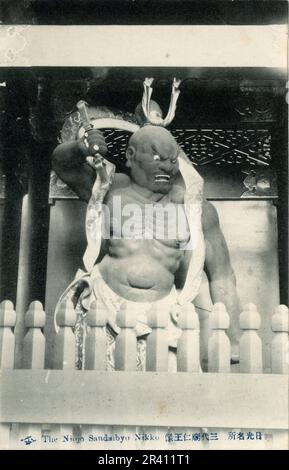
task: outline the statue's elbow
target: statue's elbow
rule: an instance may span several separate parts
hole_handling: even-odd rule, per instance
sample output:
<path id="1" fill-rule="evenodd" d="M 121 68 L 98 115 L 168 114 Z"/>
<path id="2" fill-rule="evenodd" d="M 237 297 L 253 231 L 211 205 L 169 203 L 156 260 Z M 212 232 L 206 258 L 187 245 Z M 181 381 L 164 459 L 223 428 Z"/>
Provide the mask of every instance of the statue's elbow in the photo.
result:
<path id="1" fill-rule="evenodd" d="M 229 284 L 234 286 L 235 287 L 236 287 L 237 281 L 235 273 L 232 267 L 230 266 L 226 276 L 227 280 Z"/>
<path id="2" fill-rule="evenodd" d="M 237 283 L 236 276 L 234 271 L 231 266 L 229 266 L 219 274 L 218 278 L 218 282 L 227 288 L 226 289 L 226 290 L 230 290 L 232 287 L 235 288 Z"/>
<path id="3" fill-rule="evenodd" d="M 60 145 L 58 145 L 54 150 L 52 153 L 51 158 L 51 167 L 57 174 L 60 170 L 61 171 L 62 164 L 61 157 Z"/>

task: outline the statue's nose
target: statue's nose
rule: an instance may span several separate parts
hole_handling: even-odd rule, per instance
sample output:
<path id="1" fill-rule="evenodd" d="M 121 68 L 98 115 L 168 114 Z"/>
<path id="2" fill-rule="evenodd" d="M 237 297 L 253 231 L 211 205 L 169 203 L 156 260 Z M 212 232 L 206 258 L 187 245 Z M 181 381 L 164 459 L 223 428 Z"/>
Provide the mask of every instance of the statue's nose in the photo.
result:
<path id="1" fill-rule="evenodd" d="M 165 160 L 161 162 L 160 163 L 159 168 L 164 171 L 166 172 L 170 172 L 171 171 L 173 167 L 171 162 L 169 161 L 171 160 Z"/>

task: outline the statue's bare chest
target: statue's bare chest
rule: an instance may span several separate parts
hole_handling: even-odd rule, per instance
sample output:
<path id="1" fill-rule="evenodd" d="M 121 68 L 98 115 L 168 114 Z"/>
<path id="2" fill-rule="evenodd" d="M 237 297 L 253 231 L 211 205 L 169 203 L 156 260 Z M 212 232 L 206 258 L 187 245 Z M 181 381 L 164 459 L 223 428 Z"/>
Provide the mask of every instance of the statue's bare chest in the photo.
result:
<path id="1" fill-rule="evenodd" d="M 156 239 L 167 244 L 170 240 L 172 243 L 179 242 L 183 243 L 189 240 L 189 230 L 183 203 L 183 199 L 184 191 L 178 187 L 177 190 L 166 195 L 156 202 L 149 201 L 135 193 L 135 191 L 128 188 L 115 189 L 108 194 L 105 200 L 106 210 L 106 217 L 109 221 L 110 227 L 110 232 L 112 237 L 133 239 Z"/>

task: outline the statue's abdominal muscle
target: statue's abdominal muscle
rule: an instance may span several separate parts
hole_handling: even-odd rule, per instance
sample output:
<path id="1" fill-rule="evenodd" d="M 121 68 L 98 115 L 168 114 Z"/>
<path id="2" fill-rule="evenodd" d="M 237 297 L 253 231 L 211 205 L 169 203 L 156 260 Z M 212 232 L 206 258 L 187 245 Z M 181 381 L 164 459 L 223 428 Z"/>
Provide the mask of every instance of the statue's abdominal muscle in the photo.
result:
<path id="1" fill-rule="evenodd" d="M 129 233 L 124 230 L 128 217 L 122 217 L 119 213 L 109 219 L 110 231 L 110 237 L 106 241 L 106 255 L 100 264 L 100 269 L 105 280 L 112 289 L 125 295 L 125 287 L 132 289 L 154 290 L 165 294 L 169 292 L 174 283 L 176 273 L 184 256 L 185 251 L 181 246 L 183 242 L 188 240 L 188 232 L 187 223 L 184 232 L 176 231 L 176 236 L 170 236 L 174 232 L 168 230 L 168 224 L 169 214 L 165 221 L 155 217 L 144 219 L 144 206 L 139 204 L 140 211 L 134 220 L 130 213 L 130 227 L 134 229 Z"/>
<path id="2" fill-rule="evenodd" d="M 121 268 L 123 274 L 126 274 L 128 283 L 132 286 L 143 288 L 149 288 L 160 283 L 162 277 L 166 277 L 172 280 L 174 274 L 178 268 L 184 252 L 176 247 L 166 246 L 159 240 L 123 240 L 112 240 L 108 242 L 108 253 L 113 263 Z"/>

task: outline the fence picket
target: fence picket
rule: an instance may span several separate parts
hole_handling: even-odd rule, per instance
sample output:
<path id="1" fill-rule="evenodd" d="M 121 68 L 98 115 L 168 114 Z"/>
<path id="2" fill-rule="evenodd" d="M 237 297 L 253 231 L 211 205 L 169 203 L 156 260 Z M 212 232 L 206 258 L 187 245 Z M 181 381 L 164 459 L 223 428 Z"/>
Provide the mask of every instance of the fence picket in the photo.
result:
<path id="1" fill-rule="evenodd" d="M 279 374 L 288 374 L 289 355 L 288 342 L 288 309 L 285 305 L 281 305 L 276 308 L 274 315 L 272 317 L 272 328 L 274 335 L 272 342 L 271 357 L 271 369 L 272 373 Z"/>
<path id="2" fill-rule="evenodd" d="M 146 350 L 146 371 L 168 371 L 169 362 L 168 339 L 168 333 L 167 329 L 169 312 L 157 304 L 148 312 L 147 319 L 148 324 L 152 330 L 147 339 Z M 146 427 L 145 432 L 154 436 L 159 436 L 159 440 L 151 441 L 152 449 L 159 447 L 167 430 L 163 428 L 153 426 L 151 427 Z M 168 449 L 168 444 L 164 446 Z"/>
<path id="3" fill-rule="evenodd" d="M 30 305 L 28 310 L 25 316 L 25 326 L 28 330 L 24 338 L 23 347 L 23 357 L 22 368 L 27 369 L 44 369 L 45 353 L 45 338 L 41 330 L 45 327 L 45 314 L 41 303 L 37 301 L 33 301 Z"/>
<path id="4" fill-rule="evenodd" d="M 0 369 L 14 369 L 14 362 L 15 340 L 14 333 L 11 329 L 15 327 L 16 321 L 16 313 L 14 309 L 13 302 L 6 300 L 1 302 L 0 307 Z M 11 440 L 11 424 L 4 424 L 0 423 L 0 449 L 9 449 Z"/>
<path id="5" fill-rule="evenodd" d="M 0 307 L 0 361 L 1 369 L 7 368 L 12 370 L 14 367 L 14 361 L 15 339 L 14 334 L 12 330 L 15 326 L 16 320 L 16 315 L 13 304 L 11 301 L 6 300 L 1 302 Z"/>
<path id="6" fill-rule="evenodd" d="M 200 332 L 199 319 L 194 306 L 192 303 L 187 303 L 182 306 L 178 321 L 178 326 L 182 329 L 182 333 L 178 341 L 177 348 L 177 372 L 190 372 L 199 373 L 201 369 L 200 366 Z M 173 435 L 181 434 L 183 436 L 190 436 L 188 437 L 196 436 L 202 433 L 202 429 L 190 427 L 192 428 L 180 428 L 172 429 Z M 180 442 L 174 442 L 174 446 L 183 449 L 187 448 L 188 442 L 184 440 Z M 194 441 L 194 444 L 197 449 L 207 448 L 205 441 Z"/>
<path id="7" fill-rule="evenodd" d="M 135 330 L 137 314 L 137 310 L 133 308 L 128 308 L 124 302 L 121 306 L 116 318 L 117 325 L 120 329 L 120 333 L 117 335 L 115 343 L 115 370 L 135 371 L 137 367 L 137 340 Z M 117 425 L 112 428 L 113 432 L 119 435 L 130 436 L 134 435 L 136 428 L 135 426 L 117 426 Z M 122 446 L 126 449 L 129 445 L 130 441 L 124 441 Z M 110 447 L 114 448 L 114 442 Z"/>
<path id="8" fill-rule="evenodd" d="M 252 302 L 244 306 L 244 309 L 239 318 L 240 328 L 242 332 L 239 345 L 240 349 L 240 373 L 262 373 L 262 342 L 257 332 L 260 328 L 261 322 L 260 316 L 255 305 Z M 236 429 L 230 430 L 237 434 L 241 432 L 249 433 L 250 432 L 256 432 L 256 430 L 248 429 Z M 233 440 L 231 443 L 234 449 L 242 449 L 242 442 Z M 260 450 L 266 447 L 265 441 L 259 443 L 257 448 Z M 248 448 L 253 448 L 256 444 L 250 442 L 248 444 Z"/>
<path id="9" fill-rule="evenodd" d="M 177 370 L 180 372 L 200 372 L 200 356 L 199 333 L 199 320 L 194 307 L 192 303 L 188 303 L 183 306 L 178 322 L 178 326 L 182 329 L 182 333 L 178 341 L 177 348 Z"/>
<path id="10" fill-rule="evenodd" d="M 86 336 L 85 351 L 85 369 L 92 370 L 106 370 L 107 360 L 107 350 L 106 352 L 107 344 L 106 333 L 104 328 L 107 322 L 107 309 L 103 307 L 102 303 L 93 302 L 89 311 L 87 314 L 87 321 L 90 328 Z"/>
<path id="11" fill-rule="evenodd" d="M 62 303 L 62 305 L 58 313 L 56 320 L 59 329 L 55 341 L 55 369 L 75 369 L 75 355 L 76 345 L 75 336 L 72 330 L 76 322 L 76 313 L 72 301 L 68 300 Z M 59 422 L 57 437 L 60 449 L 66 449 L 73 448 L 75 441 L 69 439 L 65 442 L 64 436 L 73 437 L 73 426 L 66 424 L 64 425 Z"/>
<path id="12" fill-rule="evenodd" d="M 107 370 L 107 340 L 105 328 L 107 321 L 107 310 L 103 305 L 103 304 L 96 301 L 91 304 L 89 312 L 87 314 L 87 321 L 89 326 L 89 330 L 86 337 L 85 350 L 85 369 L 90 370 Z M 102 425 L 94 426 L 86 425 L 82 427 L 82 435 L 87 442 L 89 434 L 95 436 L 101 434 L 111 434 L 111 427 Z M 109 448 L 109 441 L 107 445 Z M 97 445 L 99 449 L 99 442 Z"/>
<path id="13" fill-rule="evenodd" d="M 28 330 L 24 338 L 23 345 L 23 352 L 22 369 L 44 369 L 45 359 L 45 338 L 41 330 L 45 327 L 45 314 L 42 305 L 39 301 L 33 301 L 30 305 L 25 317 L 25 328 Z M 18 446 L 24 447 L 25 443 L 23 439 L 31 438 L 33 440 L 32 444 L 29 444 L 29 448 L 32 449 L 41 448 L 42 442 L 42 424 L 32 424 L 20 424 L 18 430 L 17 436 Z"/>
<path id="14" fill-rule="evenodd" d="M 157 305 L 152 308 L 148 314 L 148 325 L 151 327 L 152 331 L 149 335 L 147 340 L 146 351 L 146 371 L 168 371 L 168 333 L 166 329 L 168 322 L 168 314 L 170 313 Z"/>
<path id="15" fill-rule="evenodd" d="M 229 316 L 223 303 L 215 303 L 212 309 L 211 318 L 211 323 L 212 331 L 211 335 L 209 339 L 208 348 L 208 372 L 230 373 L 230 342 L 226 332 L 229 326 Z"/>
<path id="16" fill-rule="evenodd" d="M 217 303 L 213 305 L 210 321 L 212 332 L 208 342 L 208 372 L 221 373 L 230 373 L 230 349 L 231 351 L 230 341 L 225 331 L 229 328 L 230 320 L 225 305 L 222 303 Z M 220 437 L 220 441 L 204 441 L 205 444 L 205 448 L 215 449 L 222 448 L 221 443 L 225 438 L 227 430 L 220 428 L 218 430 Z M 208 433 L 208 429 L 204 429 L 202 433 Z M 212 431 L 217 431 L 215 430 L 209 430 Z"/>
<path id="17" fill-rule="evenodd" d="M 288 308 L 284 305 L 280 305 L 276 308 L 272 318 L 272 331 L 275 333 L 271 345 L 271 372 L 275 374 L 288 374 L 289 364 L 289 357 L 288 334 L 289 329 L 288 326 Z M 274 430 L 272 434 L 272 439 L 270 443 L 272 448 L 277 450 L 282 449 L 288 449 L 288 431 L 282 431 Z"/>
<path id="18" fill-rule="evenodd" d="M 117 326 L 121 329 L 119 334 L 117 335 L 115 343 L 115 369 L 118 370 L 135 371 L 137 363 L 137 343 L 136 334 L 134 329 L 136 325 L 136 311 L 132 309 L 128 309 L 126 304 L 123 304 L 120 309 L 118 313 L 116 318 Z"/>
<path id="19" fill-rule="evenodd" d="M 257 333 L 260 327 L 261 323 L 260 315 L 257 311 L 256 306 L 252 303 L 245 305 L 244 310 L 240 316 L 240 327 L 243 332 L 240 339 L 240 373 L 262 373 L 262 343 L 260 338 Z"/>
<path id="20" fill-rule="evenodd" d="M 72 328 L 74 327 L 76 320 L 76 315 L 73 304 L 70 300 L 65 301 L 59 311 L 56 319 L 59 330 L 56 336 L 55 345 L 55 369 L 65 369 L 74 368 L 75 364 L 75 346 L 76 348 L 75 337 Z"/>

